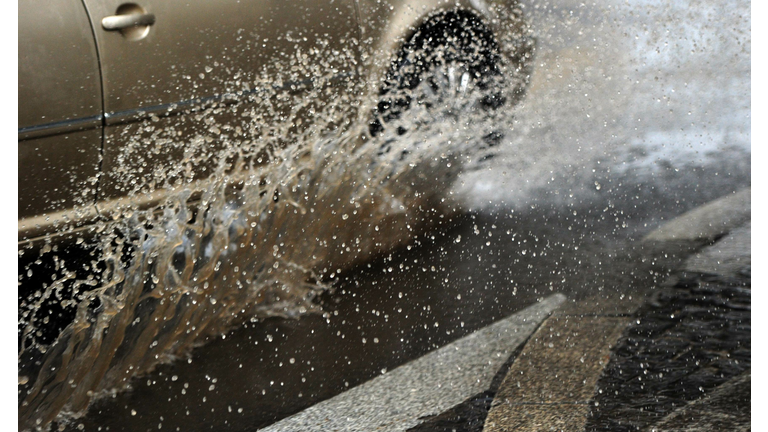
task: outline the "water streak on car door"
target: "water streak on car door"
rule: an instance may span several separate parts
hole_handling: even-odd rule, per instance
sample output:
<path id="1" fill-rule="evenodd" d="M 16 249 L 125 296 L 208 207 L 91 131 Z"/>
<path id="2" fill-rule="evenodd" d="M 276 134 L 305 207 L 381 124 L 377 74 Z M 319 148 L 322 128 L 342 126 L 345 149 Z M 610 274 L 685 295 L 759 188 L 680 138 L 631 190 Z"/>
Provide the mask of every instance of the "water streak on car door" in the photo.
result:
<path id="1" fill-rule="evenodd" d="M 319 71 L 323 74 L 349 78 L 355 74 L 356 59 L 344 55 L 332 56 L 332 52 L 357 52 L 358 29 L 354 0 L 224 0 L 218 1 L 144 0 L 136 4 L 142 12 L 154 15 L 154 22 L 143 37 L 127 37 L 119 31 L 107 31 L 102 24 L 103 18 L 116 15 L 122 3 L 115 0 L 85 0 L 93 23 L 102 65 L 105 99 L 105 154 L 99 197 L 101 209 L 108 209 L 116 200 L 130 193 L 132 202 L 148 201 L 163 194 L 142 195 L 156 186 L 158 173 L 179 162 L 184 152 L 167 140 L 183 143 L 202 136 L 212 140 L 212 147 L 220 137 L 210 123 L 240 125 L 242 121 L 241 113 L 251 107 L 243 107 L 238 113 L 224 112 L 202 118 L 189 108 L 215 104 L 244 89 L 253 89 L 259 76 L 273 77 L 275 85 L 299 89 L 309 83 Z M 316 46 L 325 46 L 322 69 L 289 67 L 292 59 L 299 58 Z M 128 145 L 136 147 L 147 146 L 145 155 L 139 151 L 125 152 Z M 202 165 L 197 178 L 210 174 Z M 147 188 L 136 187 L 145 183 Z"/>

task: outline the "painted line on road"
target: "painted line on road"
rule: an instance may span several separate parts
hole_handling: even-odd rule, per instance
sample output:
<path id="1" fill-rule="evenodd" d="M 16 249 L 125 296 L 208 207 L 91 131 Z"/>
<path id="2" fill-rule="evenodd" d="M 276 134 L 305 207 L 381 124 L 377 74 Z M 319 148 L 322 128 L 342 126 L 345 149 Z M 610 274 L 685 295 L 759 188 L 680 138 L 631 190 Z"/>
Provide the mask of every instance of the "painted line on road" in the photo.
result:
<path id="1" fill-rule="evenodd" d="M 746 269 L 751 269 L 751 220 L 741 227 L 734 230 L 714 244 L 702 250 L 695 255 L 688 258 L 683 266 L 683 270 L 693 272 L 712 273 L 730 277 L 738 277 Z"/>
<path id="2" fill-rule="evenodd" d="M 747 188 L 738 192 L 724 196 L 692 210 L 674 219 L 647 235 L 643 240 L 644 242 L 653 241 L 665 241 L 676 240 L 680 241 L 713 240 L 722 235 L 727 233 L 740 226 L 751 218 L 751 188 Z"/>
<path id="3" fill-rule="evenodd" d="M 630 317 L 578 316 L 553 316 L 542 324 L 512 364 L 497 392 L 485 422 L 483 432 L 505 432 L 509 431 L 532 432 L 542 430 L 583 431 L 597 382 L 610 357 L 610 351 L 619 339 L 625 327 L 630 321 Z"/>
<path id="4" fill-rule="evenodd" d="M 532 306 L 475 332 L 328 400 L 319 403 L 262 430 L 267 432 L 290 431 L 403 431 L 420 423 L 425 416 L 439 414 L 489 387 L 493 377 L 515 349 L 527 339 L 544 319 L 566 299 L 562 294 L 555 294 Z"/>

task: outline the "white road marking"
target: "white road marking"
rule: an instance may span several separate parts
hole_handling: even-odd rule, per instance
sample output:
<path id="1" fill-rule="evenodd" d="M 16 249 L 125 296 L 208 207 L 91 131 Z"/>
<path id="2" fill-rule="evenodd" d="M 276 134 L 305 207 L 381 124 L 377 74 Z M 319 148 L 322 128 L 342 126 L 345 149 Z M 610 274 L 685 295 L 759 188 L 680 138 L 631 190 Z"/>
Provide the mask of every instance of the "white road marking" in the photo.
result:
<path id="1" fill-rule="evenodd" d="M 488 326 L 328 400 L 319 403 L 262 430 L 270 432 L 293 431 L 401 431 L 419 424 L 421 417 L 437 414 L 488 388 L 493 377 L 510 355 L 566 297 L 560 294 L 555 294 L 526 309 Z"/>

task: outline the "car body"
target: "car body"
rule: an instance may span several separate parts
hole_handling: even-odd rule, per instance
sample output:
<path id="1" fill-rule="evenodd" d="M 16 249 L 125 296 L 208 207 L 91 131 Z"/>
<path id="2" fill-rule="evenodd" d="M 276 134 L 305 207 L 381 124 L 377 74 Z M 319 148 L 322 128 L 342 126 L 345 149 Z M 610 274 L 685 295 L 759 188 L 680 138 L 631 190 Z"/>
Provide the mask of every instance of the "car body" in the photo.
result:
<path id="1" fill-rule="evenodd" d="M 312 85 L 314 69 L 330 76 L 338 91 L 351 98 L 356 109 L 347 114 L 346 122 L 367 120 L 388 69 L 405 42 L 428 18 L 457 9 L 473 15 L 500 34 L 514 34 L 520 26 L 518 5 L 512 0 L 461 0 L 454 2 L 439 0 L 295 0 L 288 2 L 261 0 L 184 1 L 172 0 L 144 0 L 139 4 L 110 0 L 25 0 L 19 4 L 19 178 L 18 239 L 20 246 L 42 241 L 62 241 L 68 233 L 86 230 L 100 220 L 119 217 L 119 209 L 127 200 L 147 208 L 160 199 L 158 195 L 127 194 L 125 183 L 140 175 L 121 156 L 129 136 L 141 134 L 141 126 L 151 119 L 157 128 L 176 128 L 181 143 L 197 132 L 182 120 L 207 106 L 241 100 L 243 91 L 232 86 L 233 76 L 246 81 L 260 74 L 298 92 Z M 293 73 L 278 69 L 279 61 L 302 55 L 316 47 L 320 38 L 326 51 L 320 66 Z M 109 22 L 122 17 L 150 20 L 142 25 L 130 25 L 117 32 Z M 504 56 L 514 60 L 526 55 L 519 42 L 503 44 Z M 173 164 L 176 156 L 165 154 L 163 164 Z"/>

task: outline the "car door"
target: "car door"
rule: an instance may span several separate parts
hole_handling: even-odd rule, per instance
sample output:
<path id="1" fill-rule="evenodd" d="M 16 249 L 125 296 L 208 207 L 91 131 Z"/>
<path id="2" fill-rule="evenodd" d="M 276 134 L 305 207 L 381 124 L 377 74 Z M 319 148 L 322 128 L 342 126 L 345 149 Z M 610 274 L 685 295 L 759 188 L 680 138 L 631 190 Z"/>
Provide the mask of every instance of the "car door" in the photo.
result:
<path id="1" fill-rule="evenodd" d="M 320 73 L 342 79 L 355 75 L 357 44 L 359 30 L 354 0 L 143 0 L 139 3 L 125 4 L 118 0 L 84 0 L 92 19 L 102 67 L 105 111 L 105 148 L 102 180 L 99 195 L 100 208 L 106 212 L 122 203 L 145 204 L 160 196 L 153 190 L 166 188 L 185 163 L 194 170 L 196 179 L 209 174 L 211 167 L 205 163 L 188 163 L 191 156 L 200 159 L 211 157 L 200 148 L 221 146 L 228 129 L 233 129 L 228 138 L 235 138 L 237 126 L 245 127 L 242 114 L 252 108 L 261 109 L 256 97 L 250 106 L 235 110 L 208 111 L 202 114 L 197 108 L 228 102 L 263 86 L 265 77 L 271 78 L 273 86 L 287 86 L 298 91 Z M 311 52 L 318 52 L 313 61 L 323 60 L 322 68 L 295 68 Z M 116 30 L 110 22 L 119 22 L 121 15 L 131 15 L 138 25 Z M 194 143 L 199 154 L 190 156 L 189 148 Z"/>
<path id="2" fill-rule="evenodd" d="M 71 226 L 72 223 L 93 220 L 96 216 L 94 204 L 102 140 L 102 95 L 97 51 L 87 13 L 81 0 L 24 0 L 18 4 L 19 16 L 18 37 L 18 196 L 19 242 Z"/>

